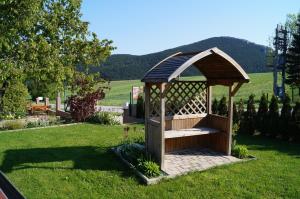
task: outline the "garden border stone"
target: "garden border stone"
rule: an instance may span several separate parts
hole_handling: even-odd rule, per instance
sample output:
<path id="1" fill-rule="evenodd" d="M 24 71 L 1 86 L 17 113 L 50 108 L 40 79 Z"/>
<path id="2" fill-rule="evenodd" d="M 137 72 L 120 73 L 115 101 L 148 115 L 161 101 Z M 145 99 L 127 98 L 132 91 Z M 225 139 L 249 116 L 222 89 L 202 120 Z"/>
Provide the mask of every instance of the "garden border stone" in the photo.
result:
<path id="1" fill-rule="evenodd" d="M 125 159 L 123 157 L 121 154 L 120 150 L 120 146 L 112 148 L 112 150 L 127 166 L 134 171 L 137 176 L 147 185 L 157 184 L 157 183 L 169 175 L 167 174 L 162 171 L 163 174 L 157 177 L 153 178 L 149 178 L 136 169 L 137 168 Z"/>
<path id="2" fill-rule="evenodd" d="M 11 132 L 25 131 L 28 130 L 34 130 L 38 129 L 51 128 L 59 127 L 70 126 L 81 124 L 84 124 L 81 122 L 79 123 L 75 123 L 63 124 L 55 125 L 40 127 L 26 128 L 11 130 L 0 130 L 0 133 Z"/>

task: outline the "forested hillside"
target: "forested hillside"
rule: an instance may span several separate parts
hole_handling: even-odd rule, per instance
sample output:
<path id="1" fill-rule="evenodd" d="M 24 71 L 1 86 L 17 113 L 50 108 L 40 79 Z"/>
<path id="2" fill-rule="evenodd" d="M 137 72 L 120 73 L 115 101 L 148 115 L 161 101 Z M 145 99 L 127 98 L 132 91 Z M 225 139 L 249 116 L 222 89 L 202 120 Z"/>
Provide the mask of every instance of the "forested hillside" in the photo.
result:
<path id="1" fill-rule="evenodd" d="M 229 37 L 214 37 L 187 45 L 181 46 L 163 51 L 155 53 L 140 56 L 124 54 L 120 54 L 112 55 L 102 66 L 97 68 L 92 68 L 93 72 L 101 72 L 103 76 L 111 80 L 137 79 L 141 79 L 145 73 L 149 69 L 158 62 L 167 56 L 179 51 L 184 52 L 200 51 L 205 50 L 209 48 L 216 47 L 224 51 L 235 59 L 248 73 L 261 72 L 265 72 L 268 70 L 265 65 L 265 60 L 266 46 L 260 45 L 250 42 L 246 40 Z M 185 75 L 195 75 L 194 70 L 186 71 Z"/>

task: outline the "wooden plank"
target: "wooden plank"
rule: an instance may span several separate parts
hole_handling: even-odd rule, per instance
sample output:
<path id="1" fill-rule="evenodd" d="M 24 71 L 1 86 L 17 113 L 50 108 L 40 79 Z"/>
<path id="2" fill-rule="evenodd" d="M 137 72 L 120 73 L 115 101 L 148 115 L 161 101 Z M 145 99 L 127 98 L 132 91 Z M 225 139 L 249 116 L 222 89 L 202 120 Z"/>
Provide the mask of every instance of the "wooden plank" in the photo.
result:
<path id="1" fill-rule="evenodd" d="M 150 106 L 150 86 L 152 86 L 146 83 L 144 87 L 145 99 L 145 143 L 146 151 L 148 151 L 148 141 L 149 143 L 148 134 L 149 134 L 148 121 L 150 118 L 149 110 Z"/>
<path id="2" fill-rule="evenodd" d="M 235 96 L 236 93 L 242 85 L 244 83 L 239 82 L 233 89 L 231 92 L 231 96 Z"/>
<path id="3" fill-rule="evenodd" d="M 165 140 L 164 136 L 165 126 L 165 99 L 164 92 L 166 85 L 167 84 L 163 83 L 160 86 L 160 139 L 158 140 L 160 143 L 160 158 L 159 156 L 160 162 L 160 166 L 163 171 L 164 168 L 164 164 L 165 146 Z"/>
<path id="4" fill-rule="evenodd" d="M 211 114 L 212 112 L 212 108 L 211 110 L 212 106 L 212 86 L 207 86 L 207 114 Z"/>
<path id="5" fill-rule="evenodd" d="M 228 139 L 227 148 L 227 155 L 230 155 L 231 153 L 232 134 L 232 128 L 233 112 L 233 101 L 232 90 L 232 86 L 229 86 L 229 90 L 228 94 L 229 92 L 228 108 L 228 122 L 227 137 L 228 135 L 227 141 Z"/>

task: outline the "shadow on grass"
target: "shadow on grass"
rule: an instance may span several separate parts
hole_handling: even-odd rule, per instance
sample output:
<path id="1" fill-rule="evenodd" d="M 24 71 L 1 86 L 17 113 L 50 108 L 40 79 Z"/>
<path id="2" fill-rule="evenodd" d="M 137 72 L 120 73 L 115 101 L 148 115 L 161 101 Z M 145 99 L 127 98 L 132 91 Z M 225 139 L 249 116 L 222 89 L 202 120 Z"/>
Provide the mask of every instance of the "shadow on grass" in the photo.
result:
<path id="1" fill-rule="evenodd" d="M 125 171 L 125 168 L 118 159 L 113 153 L 113 152 L 106 148 L 97 147 L 89 146 L 81 146 L 77 147 L 68 147 L 46 148 L 17 149 L 5 151 L 4 159 L 0 168 L 3 172 L 8 173 L 14 170 L 33 168 L 48 169 L 54 170 L 57 169 L 68 169 L 72 170 L 76 169 L 81 170 L 109 170 L 124 171 L 122 174 L 124 177 L 130 175 L 130 173 Z M 72 161 L 73 163 L 71 167 L 69 164 L 65 167 L 63 161 Z M 40 163 L 41 166 L 36 164 Z M 55 166 L 60 165 L 62 166 Z"/>
<path id="2" fill-rule="evenodd" d="M 300 158 L 300 145 L 296 143 L 291 143 L 287 141 L 283 140 L 279 140 L 274 138 L 262 136 L 239 135 L 238 135 L 237 140 L 238 144 L 242 144 L 247 145 L 250 150 L 259 150 L 268 151 L 275 150 L 289 155 L 294 156 L 297 158 Z"/>

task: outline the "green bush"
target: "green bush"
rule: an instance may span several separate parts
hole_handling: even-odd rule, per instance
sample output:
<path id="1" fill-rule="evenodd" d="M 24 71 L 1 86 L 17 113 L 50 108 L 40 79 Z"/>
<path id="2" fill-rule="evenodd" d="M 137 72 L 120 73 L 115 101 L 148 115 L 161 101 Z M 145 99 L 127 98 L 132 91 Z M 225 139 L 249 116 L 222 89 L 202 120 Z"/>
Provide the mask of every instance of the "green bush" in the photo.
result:
<path id="1" fill-rule="evenodd" d="M 218 113 L 219 115 L 226 116 L 228 112 L 228 110 L 227 101 L 225 96 L 223 96 L 220 101 L 218 105 Z"/>
<path id="2" fill-rule="evenodd" d="M 139 170 L 148 177 L 156 177 L 160 175 L 160 169 L 159 165 L 155 162 L 154 161 L 141 158 L 141 159 L 138 160 L 138 170 Z"/>
<path id="3" fill-rule="evenodd" d="M 212 113 L 214 114 L 218 114 L 218 101 L 215 97 L 212 103 Z"/>
<path id="4" fill-rule="evenodd" d="M 257 128 L 262 134 L 266 134 L 267 130 L 266 125 L 268 113 L 268 101 L 266 95 L 263 93 L 260 99 L 259 106 L 256 119 L 257 127 Z"/>
<path id="5" fill-rule="evenodd" d="M 268 129 L 268 133 L 274 137 L 278 134 L 279 122 L 279 112 L 278 101 L 277 97 L 273 95 L 270 102 L 269 106 L 268 117 L 268 121 L 267 125 Z"/>
<path id="6" fill-rule="evenodd" d="M 251 94 L 247 102 L 247 111 L 245 112 L 243 121 L 241 126 L 242 130 L 242 132 L 249 134 L 253 134 L 255 131 L 255 120 L 256 114 L 255 105 L 254 96 L 255 95 Z"/>
<path id="7" fill-rule="evenodd" d="M 235 124 L 239 122 L 238 117 L 238 113 L 237 106 L 235 102 L 233 102 L 233 124 Z"/>
<path id="8" fill-rule="evenodd" d="M 128 144 L 124 144 L 121 149 L 122 156 L 128 161 L 132 164 L 142 173 L 148 177 L 155 177 L 160 175 L 160 168 L 158 164 L 156 162 L 152 161 L 150 155 L 146 153 L 144 148 L 137 144 L 128 142 Z"/>
<path id="9" fill-rule="evenodd" d="M 2 129 L 7 130 L 11 130 L 22 129 L 26 127 L 26 125 L 25 121 L 21 120 L 9 120 L 5 121 L 2 125 Z"/>
<path id="10" fill-rule="evenodd" d="M 292 137 L 291 121 L 292 119 L 292 110 L 291 101 L 290 97 L 286 94 L 285 93 L 285 97 L 283 100 L 283 105 L 281 110 L 280 119 L 280 132 L 282 135 L 282 137 L 287 139 L 291 137 Z"/>
<path id="11" fill-rule="evenodd" d="M 19 81 L 9 82 L 7 89 L 6 87 L 4 94 L 2 98 L 2 109 L 4 113 L 9 114 L 9 113 L 14 114 L 24 115 L 26 113 L 27 97 L 29 96 L 27 88 L 22 82 Z"/>
<path id="12" fill-rule="evenodd" d="M 136 117 L 139 118 L 144 118 L 144 113 L 145 115 L 144 108 L 144 100 L 143 95 L 139 95 L 137 100 L 136 111 Z"/>
<path id="13" fill-rule="evenodd" d="M 243 145 L 235 145 L 232 150 L 232 155 L 239 158 L 244 159 L 242 158 L 246 158 L 250 155 L 249 154 L 247 147 Z"/>
<path id="14" fill-rule="evenodd" d="M 27 125 L 27 128 L 44 127 L 53 125 L 58 124 L 60 123 L 59 118 L 60 117 L 53 116 L 49 116 L 45 119 L 40 119 L 32 121 L 27 122 L 26 127 Z"/>
<path id="15" fill-rule="evenodd" d="M 243 119 L 244 115 L 244 104 L 242 99 L 240 99 L 237 106 L 237 114 L 236 118 L 237 122 L 238 123 L 240 124 Z"/>
<path id="16" fill-rule="evenodd" d="M 119 113 L 105 112 L 97 112 L 86 120 L 88 121 L 88 122 L 101 124 L 110 125 L 119 125 L 120 123 L 117 119 L 118 115 L 119 117 L 120 115 Z"/>
<path id="17" fill-rule="evenodd" d="M 292 117 L 292 133 L 293 138 L 300 142 L 300 102 L 296 102 L 296 104 L 293 108 Z"/>
<path id="18" fill-rule="evenodd" d="M 125 158 L 126 159 L 134 165 L 138 165 L 138 160 L 143 157 L 145 156 L 145 152 L 143 148 L 139 147 L 138 145 L 133 143 L 128 143 L 130 144 L 124 144 L 122 148 L 122 153 Z"/>

